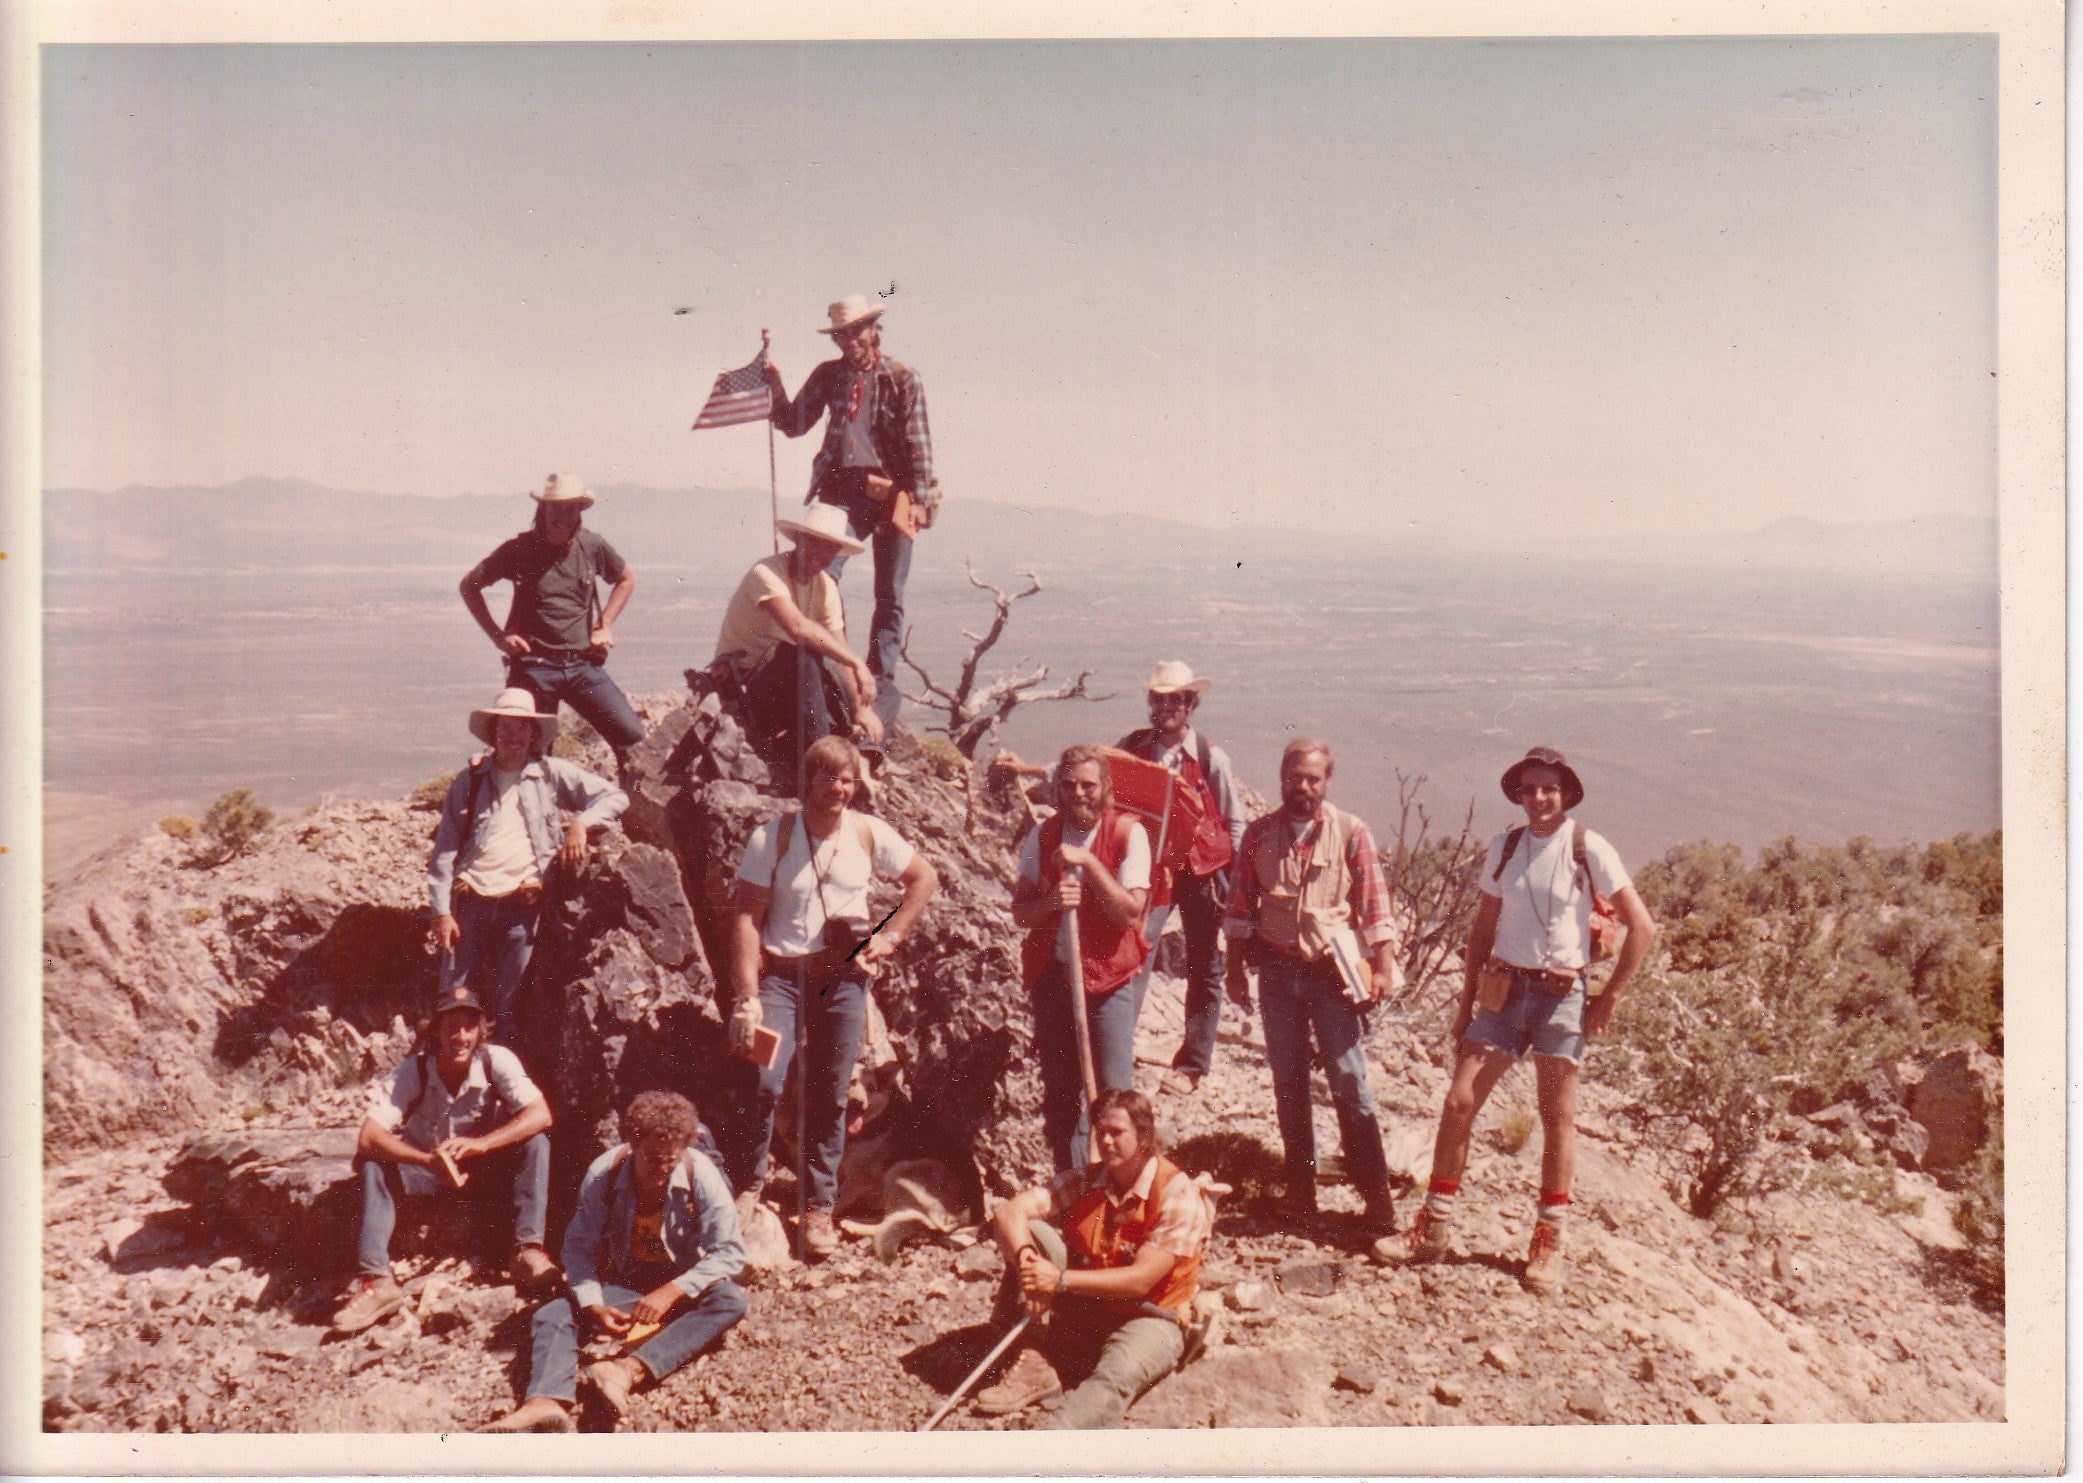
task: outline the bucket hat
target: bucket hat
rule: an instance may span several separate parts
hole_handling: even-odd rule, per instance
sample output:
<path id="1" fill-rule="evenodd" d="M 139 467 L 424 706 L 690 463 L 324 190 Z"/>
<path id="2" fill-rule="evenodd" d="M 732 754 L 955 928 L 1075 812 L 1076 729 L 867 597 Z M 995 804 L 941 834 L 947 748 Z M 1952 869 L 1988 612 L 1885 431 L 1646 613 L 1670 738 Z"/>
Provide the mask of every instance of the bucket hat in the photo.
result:
<path id="1" fill-rule="evenodd" d="M 1520 781 L 1525 770 L 1532 765 L 1546 765 L 1557 770 L 1563 782 L 1565 810 L 1574 808 L 1584 799 L 1585 792 L 1582 782 L 1559 751 L 1545 746 L 1533 746 L 1524 756 L 1505 771 L 1500 784 L 1507 798 L 1517 804 Z"/>
<path id="2" fill-rule="evenodd" d="M 792 536 L 810 536 L 830 543 L 849 556 L 856 555 L 867 549 L 867 544 L 849 534 L 846 513 L 837 506 L 820 501 L 809 504 L 800 519 L 780 518 L 775 521 L 777 530 Z"/>
<path id="3" fill-rule="evenodd" d="M 818 333 L 832 335 L 858 324 L 879 318 L 884 311 L 880 304 L 872 303 L 863 295 L 850 295 L 828 306 L 829 325 L 819 328 Z"/>
<path id="4" fill-rule="evenodd" d="M 510 716 L 524 718 L 536 722 L 540 730 L 539 747 L 545 751 L 557 735 L 558 723 L 555 714 L 545 716 L 537 710 L 534 696 L 526 689 L 511 687 L 502 690 L 490 706 L 471 711 L 469 727 L 472 734 L 488 745 L 493 745 L 497 718 Z"/>

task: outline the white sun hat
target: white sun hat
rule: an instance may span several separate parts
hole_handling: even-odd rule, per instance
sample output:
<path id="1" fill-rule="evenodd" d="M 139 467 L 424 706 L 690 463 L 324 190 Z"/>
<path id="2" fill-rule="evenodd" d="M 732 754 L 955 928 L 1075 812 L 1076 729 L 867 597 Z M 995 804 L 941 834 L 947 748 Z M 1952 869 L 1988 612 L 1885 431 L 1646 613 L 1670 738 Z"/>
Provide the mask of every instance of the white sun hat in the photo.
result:
<path id="1" fill-rule="evenodd" d="M 590 508 L 595 502 L 595 496 L 584 485 L 582 480 L 574 474 L 553 472 L 547 476 L 543 490 L 531 492 L 531 498 L 540 504 L 553 504 L 576 503 L 580 510 Z"/>
<path id="2" fill-rule="evenodd" d="M 545 716 L 538 711 L 534 695 L 522 688 L 512 687 L 502 690 L 490 706 L 475 710 L 470 715 L 469 728 L 473 735 L 488 745 L 493 745 L 497 717 L 520 717 L 536 722 L 540 731 L 539 748 L 546 751 L 557 735 L 558 723 L 555 713 Z"/>
<path id="3" fill-rule="evenodd" d="M 1189 692 L 1198 695 L 1206 691 L 1213 682 L 1206 678 L 1197 678 L 1189 665 L 1176 659 L 1157 662 L 1146 684 L 1146 691 L 1159 694 Z"/>
<path id="4" fill-rule="evenodd" d="M 775 521 L 777 530 L 792 536 L 809 536 L 831 543 L 847 555 L 856 555 L 868 548 L 866 544 L 849 533 L 846 513 L 837 506 L 820 501 L 808 505 L 801 519 L 780 518 Z"/>
<path id="5" fill-rule="evenodd" d="M 860 323 L 878 318 L 884 311 L 883 306 L 871 302 L 863 295 L 850 295 L 828 306 L 829 325 L 818 329 L 818 333 L 832 335 Z"/>

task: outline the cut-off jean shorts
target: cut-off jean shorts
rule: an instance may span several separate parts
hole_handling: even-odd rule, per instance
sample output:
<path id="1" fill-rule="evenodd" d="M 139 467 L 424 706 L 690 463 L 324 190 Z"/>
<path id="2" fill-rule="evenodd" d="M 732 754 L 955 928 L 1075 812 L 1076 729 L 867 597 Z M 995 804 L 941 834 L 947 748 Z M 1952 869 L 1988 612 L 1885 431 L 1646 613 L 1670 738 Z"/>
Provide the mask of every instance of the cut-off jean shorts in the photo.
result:
<path id="1" fill-rule="evenodd" d="M 1528 1053 L 1580 1063 L 1584 1046 L 1583 1019 L 1587 995 L 1582 973 L 1569 993 L 1558 996 L 1547 987 L 1543 976 L 1514 969 L 1508 998 L 1502 1011 L 1492 1012 L 1478 1005 L 1463 1040 L 1464 1045 L 1473 1043 L 1522 1058 Z"/>

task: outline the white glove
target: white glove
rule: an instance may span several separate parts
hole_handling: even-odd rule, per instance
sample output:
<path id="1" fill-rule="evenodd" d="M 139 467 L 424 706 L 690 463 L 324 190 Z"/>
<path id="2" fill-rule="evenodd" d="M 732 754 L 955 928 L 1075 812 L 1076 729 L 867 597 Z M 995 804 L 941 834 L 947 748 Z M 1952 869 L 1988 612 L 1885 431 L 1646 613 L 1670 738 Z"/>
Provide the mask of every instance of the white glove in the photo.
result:
<path id="1" fill-rule="evenodd" d="M 737 1001 L 728 1025 L 729 1044 L 734 1051 L 745 1053 L 752 1049 L 756 1032 L 761 1027 L 763 1020 L 762 1004 L 756 995 Z"/>

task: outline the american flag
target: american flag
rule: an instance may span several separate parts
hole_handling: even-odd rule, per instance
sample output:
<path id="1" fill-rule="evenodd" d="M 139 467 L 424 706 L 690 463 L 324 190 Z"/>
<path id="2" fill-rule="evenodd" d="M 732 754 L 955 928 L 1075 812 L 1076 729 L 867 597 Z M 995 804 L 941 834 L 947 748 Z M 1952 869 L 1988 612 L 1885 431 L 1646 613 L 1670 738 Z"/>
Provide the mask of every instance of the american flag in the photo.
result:
<path id="1" fill-rule="evenodd" d="M 706 402 L 692 425 L 693 431 L 765 420 L 770 414 L 770 392 L 763 375 L 767 357 L 764 345 L 755 360 L 745 367 L 720 373 Z"/>

